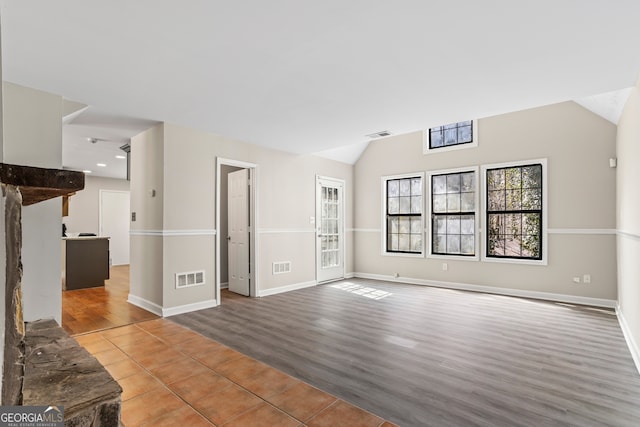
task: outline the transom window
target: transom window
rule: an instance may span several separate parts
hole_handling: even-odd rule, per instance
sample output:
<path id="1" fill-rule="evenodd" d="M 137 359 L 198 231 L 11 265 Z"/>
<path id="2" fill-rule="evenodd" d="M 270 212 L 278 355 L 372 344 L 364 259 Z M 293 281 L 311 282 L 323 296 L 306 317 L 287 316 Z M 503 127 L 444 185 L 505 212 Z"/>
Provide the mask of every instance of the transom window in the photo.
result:
<path id="1" fill-rule="evenodd" d="M 473 121 L 462 121 L 432 128 L 429 129 L 429 149 L 434 149 L 472 143 L 474 140 Z"/>
<path id="2" fill-rule="evenodd" d="M 386 207 L 385 217 L 386 239 L 386 252 L 393 253 L 421 254 L 423 250 L 423 229 L 422 208 L 423 204 L 422 189 L 422 176 L 408 176 L 406 177 L 392 177 L 383 179 Z"/>
<path id="3" fill-rule="evenodd" d="M 477 188 L 476 171 L 466 171 L 462 172 L 431 174 L 431 213 L 432 217 L 431 238 L 431 254 L 438 255 L 447 255 L 468 256 L 472 257 L 476 255 L 476 196 Z"/>
<path id="4" fill-rule="evenodd" d="M 543 254 L 543 164 L 522 165 L 487 169 L 486 174 L 487 237 L 486 244 L 486 257 L 542 260 Z"/>

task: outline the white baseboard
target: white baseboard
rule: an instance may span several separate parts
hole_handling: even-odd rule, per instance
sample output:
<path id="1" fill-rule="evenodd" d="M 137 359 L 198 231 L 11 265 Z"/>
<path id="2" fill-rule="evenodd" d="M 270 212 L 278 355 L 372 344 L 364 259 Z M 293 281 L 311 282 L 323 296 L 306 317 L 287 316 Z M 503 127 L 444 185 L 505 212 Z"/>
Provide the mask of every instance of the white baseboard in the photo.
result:
<path id="1" fill-rule="evenodd" d="M 224 283 L 220 283 L 220 289 L 228 289 L 229 283 L 227 282 L 222 282 Z"/>
<path id="2" fill-rule="evenodd" d="M 162 316 L 167 317 L 191 312 L 205 309 L 215 307 L 217 306 L 217 301 L 214 299 L 179 306 L 167 308 L 162 308 Z"/>
<path id="3" fill-rule="evenodd" d="M 411 284 L 437 287 L 451 289 L 462 290 L 503 295 L 536 299 L 592 306 L 611 308 L 615 308 L 618 302 L 614 300 L 559 294 L 497 287 L 451 282 L 444 282 L 402 277 L 398 278 L 391 276 L 363 273 L 356 272 L 354 277 L 361 278 Z"/>
<path id="4" fill-rule="evenodd" d="M 314 286 L 318 283 L 314 280 L 314 281 L 305 282 L 273 288 L 259 291 L 257 297 L 263 297 L 291 291 L 305 288 Z"/>
<path id="5" fill-rule="evenodd" d="M 625 317 L 618 304 L 616 307 L 616 312 L 618 319 L 620 325 L 628 347 L 631 353 L 633 360 L 638 371 L 640 374 L 640 348 L 637 344 L 626 321 Z"/>
<path id="6" fill-rule="evenodd" d="M 128 297 L 128 302 L 162 317 L 167 317 L 213 307 L 217 306 L 217 302 L 215 299 L 206 301 L 167 308 L 164 308 L 159 305 L 137 296 L 129 294 Z"/>
<path id="7" fill-rule="evenodd" d="M 128 296 L 128 302 L 132 304 L 150 312 L 159 316 L 162 316 L 162 307 L 158 305 L 143 298 L 130 294 Z"/>
<path id="8" fill-rule="evenodd" d="M 355 277 L 355 273 L 351 272 L 350 273 L 346 273 L 344 277 L 344 279 L 350 279 Z"/>

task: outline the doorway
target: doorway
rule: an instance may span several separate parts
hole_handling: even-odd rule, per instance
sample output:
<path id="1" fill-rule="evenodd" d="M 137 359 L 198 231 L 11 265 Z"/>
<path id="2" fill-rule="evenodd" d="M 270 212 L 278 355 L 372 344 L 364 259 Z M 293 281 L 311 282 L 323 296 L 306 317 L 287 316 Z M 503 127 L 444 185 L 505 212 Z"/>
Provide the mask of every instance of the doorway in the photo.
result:
<path id="1" fill-rule="evenodd" d="M 216 172 L 216 298 L 218 305 L 222 302 L 220 297 L 234 295 L 257 296 L 256 270 L 257 260 L 255 224 L 256 200 L 257 189 L 256 182 L 256 171 L 257 165 L 237 160 L 218 158 Z M 229 290 L 221 293 L 221 289 Z"/>
<path id="2" fill-rule="evenodd" d="M 130 251 L 129 232 L 130 224 L 129 220 L 130 210 L 130 192 L 126 191 L 100 190 L 99 225 L 99 235 L 109 237 L 109 266 L 128 265 L 130 261 Z"/>
<path id="3" fill-rule="evenodd" d="M 318 283 L 344 279 L 344 181 L 332 178 L 317 176 L 316 181 L 316 279 Z"/>

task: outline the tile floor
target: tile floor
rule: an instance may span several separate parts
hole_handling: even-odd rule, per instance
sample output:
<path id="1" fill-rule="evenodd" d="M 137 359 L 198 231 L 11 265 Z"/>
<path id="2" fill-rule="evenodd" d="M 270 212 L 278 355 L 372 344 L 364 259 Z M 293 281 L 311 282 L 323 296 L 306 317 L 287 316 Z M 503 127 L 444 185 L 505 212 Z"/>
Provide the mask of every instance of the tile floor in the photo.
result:
<path id="1" fill-rule="evenodd" d="M 127 427 L 148 426 L 201 426 L 250 427 L 298 426 L 321 427 L 327 426 L 372 427 L 393 427 L 393 424 L 210 339 L 165 319 L 158 319 L 74 337 L 77 341 L 99 360 L 123 388 L 122 401 L 122 424 Z"/>

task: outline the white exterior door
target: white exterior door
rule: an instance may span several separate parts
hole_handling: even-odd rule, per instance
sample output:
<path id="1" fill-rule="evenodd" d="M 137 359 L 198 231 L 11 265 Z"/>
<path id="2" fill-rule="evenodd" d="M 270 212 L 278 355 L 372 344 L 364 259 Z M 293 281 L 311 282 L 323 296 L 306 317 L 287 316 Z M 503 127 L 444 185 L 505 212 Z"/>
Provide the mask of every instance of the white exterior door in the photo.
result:
<path id="1" fill-rule="evenodd" d="M 100 235 L 109 238 L 110 265 L 124 265 L 129 264 L 130 244 L 130 239 L 129 234 L 130 224 L 129 220 L 130 214 L 130 193 L 126 191 L 118 191 L 100 190 Z"/>
<path id="2" fill-rule="evenodd" d="M 249 212 L 248 169 L 244 169 L 228 174 L 228 254 L 229 291 L 243 295 L 249 296 L 250 292 L 249 283 L 249 255 L 250 251 L 249 244 Z"/>
<path id="3" fill-rule="evenodd" d="M 317 257 L 316 266 L 316 279 L 318 283 L 344 278 L 344 232 L 343 215 L 344 181 L 328 178 L 316 177 L 316 227 L 317 241 L 316 253 Z"/>

